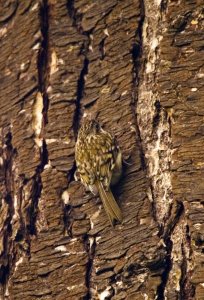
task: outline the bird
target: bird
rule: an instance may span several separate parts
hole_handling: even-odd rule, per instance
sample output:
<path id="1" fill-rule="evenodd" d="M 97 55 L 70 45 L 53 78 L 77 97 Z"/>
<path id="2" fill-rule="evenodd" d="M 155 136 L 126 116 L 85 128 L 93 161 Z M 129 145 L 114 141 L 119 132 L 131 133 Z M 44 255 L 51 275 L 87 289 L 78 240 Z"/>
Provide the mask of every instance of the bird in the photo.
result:
<path id="1" fill-rule="evenodd" d="M 104 130 L 97 120 L 90 118 L 84 118 L 84 119 L 78 133 L 75 149 L 75 158 L 78 176 L 83 185 L 95 195 L 99 194 L 105 210 L 111 224 L 113 226 L 115 221 L 122 222 L 122 213 L 112 193 L 110 186 L 116 184 L 119 180 L 122 174 L 122 154 L 116 139 L 112 134 Z"/>

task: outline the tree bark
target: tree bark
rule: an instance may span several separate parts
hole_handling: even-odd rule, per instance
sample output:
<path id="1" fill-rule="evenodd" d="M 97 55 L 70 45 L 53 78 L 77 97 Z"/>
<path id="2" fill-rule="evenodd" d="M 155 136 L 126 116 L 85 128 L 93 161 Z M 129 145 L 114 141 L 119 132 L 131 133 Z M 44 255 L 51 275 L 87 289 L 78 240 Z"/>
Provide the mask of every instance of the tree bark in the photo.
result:
<path id="1" fill-rule="evenodd" d="M 108 0 L 104 1 L 76 0 L 0 0 L 0 130 L 1 135 L 0 182 L 0 299 L 28 300 L 39 299 L 111 299 L 115 300 L 168 299 L 204 299 L 204 186 L 203 182 L 204 172 L 204 100 L 204 53 L 204 20 L 202 0 L 177 1 L 157 0 Z M 85 113 L 96 115 L 101 124 L 115 135 L 120 145 L 125 163 L 121 182 L 112 190 L 123 213 L 123 223 L 111 228 L 100 199 L 88 193 L 80 183 L 75 181 L 74 146 L 82 117 Z"/>

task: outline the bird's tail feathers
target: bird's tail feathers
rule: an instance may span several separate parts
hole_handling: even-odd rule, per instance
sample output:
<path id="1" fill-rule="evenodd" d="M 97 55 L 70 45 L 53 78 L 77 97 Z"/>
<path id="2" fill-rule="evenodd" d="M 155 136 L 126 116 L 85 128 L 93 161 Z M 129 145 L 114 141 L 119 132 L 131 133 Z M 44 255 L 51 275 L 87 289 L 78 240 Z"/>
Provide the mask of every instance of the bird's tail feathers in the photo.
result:
<path id="1" fill-rule="evenodd" d="M 116 220 L 120 222 L 122 222 L 122 214 L 120 209 L 110 189 L 110 187 L 108 191 L 104 189 L 102 182 L 97 182 L 97 186 L 99 193 L 101 199 L 106 212 L 111 223 L 112 226 L 115 219 Z"/>

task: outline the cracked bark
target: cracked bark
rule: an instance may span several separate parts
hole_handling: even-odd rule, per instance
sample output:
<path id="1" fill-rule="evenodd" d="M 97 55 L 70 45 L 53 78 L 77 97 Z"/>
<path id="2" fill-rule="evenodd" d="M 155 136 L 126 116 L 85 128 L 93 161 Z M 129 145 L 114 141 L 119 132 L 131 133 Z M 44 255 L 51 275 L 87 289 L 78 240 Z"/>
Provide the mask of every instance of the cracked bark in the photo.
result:
<path id="1" fill-rule="evenodd" d="M 94 1 L 60 0 L 29 1 L 15 0 L 11 1 L 0 1 L 0 141 L 0 293 L 1 299 L 145 299 L 204 299 L 203 238 L 203 144 L 203 30 L 204 22 L 202 1 L 155 1 L 123 0 Z M 74 182 L 74 146 L 83 113 L 95 114 L 102 124 L 116 135 L 124 156 L 128 163 L 124 168 L 124 173 L 120 183 L 112 190 L 124 214 L 124 223 L 111 228 L 100 201 L 85 191 L 79 182 Z"/>

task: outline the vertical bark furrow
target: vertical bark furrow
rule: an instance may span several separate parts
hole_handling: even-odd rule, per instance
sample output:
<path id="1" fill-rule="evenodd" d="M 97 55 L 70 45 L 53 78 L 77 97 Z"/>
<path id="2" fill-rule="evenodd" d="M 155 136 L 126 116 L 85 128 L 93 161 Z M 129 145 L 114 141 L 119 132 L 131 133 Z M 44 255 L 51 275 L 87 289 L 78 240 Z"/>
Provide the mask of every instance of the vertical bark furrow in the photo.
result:
<path id="1" fill-rule="evenodd" d="M 187 299 L 198 299 L 203 292 L 201 276 L 202 268 L 198 268 L 198 278 L 192 276 L 194 267 L 191 260 L 197 257 L 197 262 L 203 260 L 202 255 L 198 255 L 199 250 L 193 247 L 194 241 L 189 239 L 185 232 L 189 227 L 191 239 L 193 236 L 191 232 L 195 232 L 195 237 L 202 235 L 201 224 L 203 218 L 199 218 L 202 208 L 200 196 L 203 192 L 202 184 L 198 184 L 196 177 L 202 175 L 202 169 L 200 162 L 203 156 L 200 151 L 199 145 L 202 141 L 202 134 L 200 130 L 203 109 L 201 104 L 202 86 L 201 82 L 203 61 L 201 57 L 202 50 L 202 34 L 200 30 L 203 22 L 200 13 L 201 8 L 199 3 L 190 2 L 184 7 L 183 0 L 179 5 L 167 2 L 159 8 L 145 1 L 145 22 L 143 38 L 144 54 L 146 60 L 141 75 L 138 108 L 139 118 L 139 125 L 148 168 L 148 174 L 152 180 L 152 191 L 155 214 L 157 220 L 164 225 L 164 230 L 170 226 L 172 229 L 166 235 L 171 243 L 167 247 L 167 254 L 171 254 L 170 267 L 168 271 L 169 275 L 162 280 L 163 290 L 160 296 L 169 299 L 175 299 L 179 297 Z M 177 201 L 183 203 L 185 215 L 175 221 L 176 210 L 171 207 L 177 207 Z M 148 122 L 152 126 L 147 126 Z"/>

